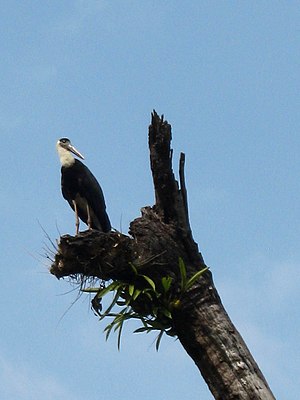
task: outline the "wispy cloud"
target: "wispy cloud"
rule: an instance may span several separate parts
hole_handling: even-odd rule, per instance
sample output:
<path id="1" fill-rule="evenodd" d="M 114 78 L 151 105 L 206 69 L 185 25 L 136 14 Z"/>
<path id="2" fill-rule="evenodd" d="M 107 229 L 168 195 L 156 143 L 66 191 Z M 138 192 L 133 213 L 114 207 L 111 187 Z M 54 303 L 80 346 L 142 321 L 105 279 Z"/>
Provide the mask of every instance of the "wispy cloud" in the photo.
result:
<path id="1" fill-rule="evenodd" d="M 14 400 L 56 400 L 54 399 L 76 400 L 76 395 L 66 388 L 51 375 L 45 375 L 28 365 L 17 363 L 6 359 L 2 356 L 0 356 L 0 398 Z"/>

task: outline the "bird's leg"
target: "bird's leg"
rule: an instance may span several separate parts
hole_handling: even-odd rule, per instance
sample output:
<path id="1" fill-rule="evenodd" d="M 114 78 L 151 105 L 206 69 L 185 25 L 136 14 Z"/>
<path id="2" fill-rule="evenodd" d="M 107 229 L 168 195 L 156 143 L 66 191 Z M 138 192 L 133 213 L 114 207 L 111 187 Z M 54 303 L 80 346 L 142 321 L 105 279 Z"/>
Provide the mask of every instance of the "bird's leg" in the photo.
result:
<path id="1" fill-rule="evenodd" d="M 74 208 L 75 214 L 75 221 L 76 231 L 76 235 L 78 235 L 79 231 L 79 221 L 78 212 L 77 205 L 75 200 L 72 200 Z"/>
<path id="2" fill-rule="evenodd" d="M 87 203 L 87 221 L 88 227 L 91 231 L 92 228 L 91 223 L 92 225 L 92 221 L 91 218 L 89 205 Z"/>

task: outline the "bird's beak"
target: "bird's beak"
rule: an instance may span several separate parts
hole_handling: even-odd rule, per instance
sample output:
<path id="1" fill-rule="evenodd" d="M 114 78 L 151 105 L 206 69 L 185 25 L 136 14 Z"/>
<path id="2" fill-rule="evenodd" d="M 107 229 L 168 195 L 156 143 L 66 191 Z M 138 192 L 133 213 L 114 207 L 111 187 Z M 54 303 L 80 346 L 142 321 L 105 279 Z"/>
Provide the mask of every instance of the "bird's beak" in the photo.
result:
<path id="1" fill-rule="evenodd" d="M 69 151 L 70 151 L 74 154 L 78 156 L 79 158 L 84 159 L 83 155 L 78 151 L 76 149 L 73 145 L 69 145 L 68 147 Z"/>

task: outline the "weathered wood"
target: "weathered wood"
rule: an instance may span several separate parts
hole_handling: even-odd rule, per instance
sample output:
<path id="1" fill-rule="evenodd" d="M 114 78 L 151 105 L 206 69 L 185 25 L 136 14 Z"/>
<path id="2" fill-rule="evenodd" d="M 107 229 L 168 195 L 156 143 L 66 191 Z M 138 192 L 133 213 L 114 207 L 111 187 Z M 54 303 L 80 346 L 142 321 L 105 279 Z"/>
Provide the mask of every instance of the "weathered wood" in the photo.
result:
<path id="1" fill-rule="evenodd" d="M 75 237 L 67 235 L 61 237 L 55 260 L 51 268 L 51 273 L 58 277 L 68 276 L 75 279 L 78 275 L 106 280 L 115 279 L 130 279 L 132 272 L 129 263 L 133 263 L 156 282 L 160 282 L 162 276 L 169 275 L 178 280 L 178 258 L 183 258 L 189 275 L 193 274 L 205 265 L 197 245 L 193 239 L 188 216 L 187 195 L 184 178 L 184 155 L 181 155 L 179 172 L 180 178 L 180 187 L 174 176 L 172 167 L 171 126 L 154 112 L 149 130 L 149 143 L 151 167 L 155 191 L 156 203 L 154 207 L 146 207 L 142 209 L 142 215 L 130 224 L 130 237 L 114 231 L 107 235 L 97 232 L 85 232 Z M 182 298 L 179 307 L 175 308 L 172 315 L 175 330 L 180 341 L 199 369 L 215 398 L 221 400 L 270 400 L 274 397 L 267 383 L 244 342 L 225 311 L 213 282 L 211 273 L 207 271 Z"/>

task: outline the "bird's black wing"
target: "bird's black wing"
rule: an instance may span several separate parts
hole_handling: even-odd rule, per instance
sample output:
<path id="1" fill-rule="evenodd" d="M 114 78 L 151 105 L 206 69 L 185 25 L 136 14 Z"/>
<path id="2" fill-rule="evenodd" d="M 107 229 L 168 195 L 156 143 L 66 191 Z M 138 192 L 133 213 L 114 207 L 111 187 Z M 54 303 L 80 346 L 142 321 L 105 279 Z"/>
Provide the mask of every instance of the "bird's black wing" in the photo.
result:
<path id="1" fill-rule="evenodd" d="M 78 192 L 80 196 L 86 200 L 90 208 L 95 215 L 98 221 L 93 220 L 93 214 L 92 217 L 92 227 L 99 230 L 99 223 L 103 232 L 107 232 L 111 230 L 111 225 L 108 216 L 106 212 L 106 206 L 104 196 L 101 188 L 97 180 L 88 168 L 80 161 L 76 159 L 75 161 L 77 169 L 80 169 L 80 173 L 78 175 Z"/>

